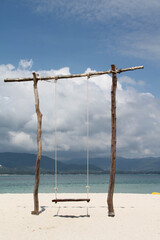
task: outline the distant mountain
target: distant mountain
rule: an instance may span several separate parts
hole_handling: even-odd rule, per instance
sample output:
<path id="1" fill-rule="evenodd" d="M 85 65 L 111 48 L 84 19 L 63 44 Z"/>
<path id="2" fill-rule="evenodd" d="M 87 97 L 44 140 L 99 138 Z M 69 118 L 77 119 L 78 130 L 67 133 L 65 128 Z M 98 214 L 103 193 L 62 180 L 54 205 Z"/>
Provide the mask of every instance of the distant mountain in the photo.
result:
<path id="1" fill-rule="evenodd" d="M 0 174 L 6 173 L 7 174 L 34 174 L 35 172 L 36 158 L 36 154 L 20 153 L 15 153 L 7 152 L 5 153 L 0 153 Z M 117 157 L 116 162 L 116 171 L 121 173 L 125 172 L 132 173 L 160 173 L 160 157 L 155 158 L 151 157 L 150 158 L 130 159 L 119 157 Z M 86 173 L 86 159 L 73 159 L 68 161 L 63 162 L 58 160 L 58 173 Z M 91 158 L 89 166 L 90 173 L 102 173 L 110 171 L 110 157 L 106 158 Z M 40 173 L 47 173 L 54 174 L 54 169 L 55 163 L 54 159 L 50 158 L 46 156 L 41 156 Z"/>
<path id="2" fill-rule="evenodd" d="M 138 159 L 136 158 L 131 159 L 123 158 L 118 157 L 116 163 L 117 161 L 117 171 L 122 171 L 139 172 L 159 172 L 160 174 L 160 157 L 154 158 L 155 157 L 141 158 Z"/>
<path id="3" fill-rule="evenodd" d="M 135 173 L 139 172 L 143 173 L 154 172 L 160 173 L 160 157 L 154 158 L 155 157 L 141 158 L 136 158 L 132 159 L 128 158 L 117 157 L 116 160 L 116 171 L 119 172 L 128 172 Z M 90 160 L 90 164 L 92 164 L 95 166 L 99 167 L 105 171 L 110 171 L 110 157 L 105 157 L 107 158 L 91 158 Z M 84 164 L 84 159 L 76 159 L 76 161 L 76 163 L 81 165 Z M 67 163 L 72 164 L 75 160 L 70 160 L 65 163 Z"/>
<path id="4" fill-rule="evenodd" d="M 36 158 L 36 154 L 20 153 L 15 153 L 7 152 L 5 153 L 0 153 L 0 174 L 4 173 L 19 174 L 34 174 L 35 172 Z M 80 165 L 76 164 L 75 162 L 71 164 L 58 161 L 58 172 L 61 173 L 82 173 L 86 172 L 86 167 L 84 164 Z M 53 174 L 55 170 L 55 163 L 54 159 L 47 157 L 42 155 L 41 159 L 40 168 L 40 172 L 43 173 L 51 173 Z M 96 173 L 101 172 L 103 171 L 100 167 L 92 165 L 90 165 L 90 171 Z"/>
<path id="5" fill-rule="evenodd" d="M 102 171 L 110 170 L 110 158 L 90 158 L 89 161 L 90 164 L 98 167 L 102 169 L 104 170 Z M 70 164 L 71 164 L 75 163 L 76 160 L 76 163 L 76 164 L 81 165 L 85 165 L 86 163 L 86 159 L 82 158 L 77 158 L 79 159 L 74 160 L 76 159 L 72 159 L 64 162 Z"/>

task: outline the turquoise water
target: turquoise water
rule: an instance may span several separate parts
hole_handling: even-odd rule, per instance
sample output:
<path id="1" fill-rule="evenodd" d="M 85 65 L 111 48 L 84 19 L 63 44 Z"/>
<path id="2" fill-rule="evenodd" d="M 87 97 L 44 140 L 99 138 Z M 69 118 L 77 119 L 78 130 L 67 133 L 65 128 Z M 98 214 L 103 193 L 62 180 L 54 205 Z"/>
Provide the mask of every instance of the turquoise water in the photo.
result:
<path id="1" fill-rule="evenodd" d="M 117 174 L 116 176 L 115 189 L 115 193 L 145 193 L 160 192 L 160 175 L 156 174 Z M 34 189 L 34 181 L 35 177 L 32 175 L 0 175 L 0 193 L 32 193 Z M 86 175 L 80 174 L 76 175 L 72 174 L 66 175 L 58 175 L 58 192 L 61 193 L 70 193 L 68 192 L 75 193 L 82 193 L 86 191 Z M 89 179 L 90 183 L 90 192 L 95 193 L 106 193 L 108 190 L 109 178 L 109 174 L 100 174 L 102 175 L 91 174 Z M 41 175 L 40 180 L 39 193 L 50 193 L 54 192 L 54 175 Z"/>

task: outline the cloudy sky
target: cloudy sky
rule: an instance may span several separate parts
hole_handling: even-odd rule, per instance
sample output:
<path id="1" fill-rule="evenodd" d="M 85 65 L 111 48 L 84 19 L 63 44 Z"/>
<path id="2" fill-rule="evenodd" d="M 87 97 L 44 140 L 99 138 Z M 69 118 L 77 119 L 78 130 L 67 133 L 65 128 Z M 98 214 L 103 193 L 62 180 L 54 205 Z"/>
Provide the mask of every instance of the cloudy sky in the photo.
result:
<path id="1" fill-rule="evenodd" d="M 32 77 L 32 71 L 36 71 L 41 76 L 51 76 L 62 74 L 70 74 L 109 70 L 111 64 L 115 64 L 118 68 L 123 68 L 144 65 L 144 70 L 123 73 L 118 76 L 117 103 L 117 155 L 125 157 L 137 157 L 160 156 L 160 83 L 159 79 L 160 59 L 160 4 L 159 0 L 129 0 L 117 0 L 113 1 L 105 0 L 20 0 L 6 0 L 1 3 L 0 26 L 0 152 L 8 151 L 19 152 L 36 152 L 36 131 L 37 121 L 35 112 L 33 86 L 32 82 L 26 83 L 3 83 L 4 78 L 25 77 Z M 57 84 L 57 117 L 58 139 L 58 153 L 60 159 L 67 159 L 86 154 L 86 78 L 71 80 L 59 80 Z M 92 77 L 89 81 L 89 110 L 90 132 L 89 142 L 90 146 L 90 153 L 93 157 L 110 155 L 111 126 L 110 109 L 111 76 Z M 39 82 L 40 109 L 43 115 L 43 133 L 42 138 L 43 154 L 53 155 L 54 147 L 54 90 L 55 84 L 51 82 Z"/>

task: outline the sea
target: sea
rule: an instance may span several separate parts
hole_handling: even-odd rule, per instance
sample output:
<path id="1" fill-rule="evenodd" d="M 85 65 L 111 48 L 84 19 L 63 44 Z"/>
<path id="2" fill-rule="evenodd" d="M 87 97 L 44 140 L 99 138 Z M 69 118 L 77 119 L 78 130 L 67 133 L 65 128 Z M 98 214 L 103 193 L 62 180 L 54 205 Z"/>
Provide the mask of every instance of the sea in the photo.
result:
<path id="1" fill-rule="evenodd" d="M 160 174 L 116 174 L 115 185 L 115 193 L 129 193 L 146 194 L 150 194 L 153 192 L 160 192 Z M 0 194 L 9 193 L 33 193 L 34 189 L 35 175 L 0 175 Z M 86 174 L 58 174 L 58 193 L 86 193 Z M 109 184 L 109 174 L 90 174 L 89 179 L 90 193 L 107 193 Z M 54 175 L 40 175 L 39 193 L 54 193 L 55 184 L 54 183 Z"/>

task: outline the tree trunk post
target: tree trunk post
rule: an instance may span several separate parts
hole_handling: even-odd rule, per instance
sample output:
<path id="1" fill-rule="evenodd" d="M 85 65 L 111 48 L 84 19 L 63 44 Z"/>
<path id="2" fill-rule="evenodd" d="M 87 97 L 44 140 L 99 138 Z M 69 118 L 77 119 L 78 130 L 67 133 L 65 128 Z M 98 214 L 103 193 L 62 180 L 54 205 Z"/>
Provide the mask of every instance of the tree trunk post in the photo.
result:
<path id="1" fill-rule="evenodd" d="M 115 65 L 111 65 L 112 73 L 112 80 L 111 97 L 111 112 L 112 130 L 111 148 L 111 162 L 110 179 L 108 193 L 107 204 L 108 202 L 108 216 L 113 217 L 115 216 L 113 204 L 113 197 L 115 180 L 116 162 L 116 97 L 117 79 L 116 67 Z"/>
<path id="2" fill-rule="evenodd" d="M 38 125 L 37 126 L 37 157 L 36 161 L 35 176 L 35 177 L 34 196 L 34 211 L 31 212 L 32 214 L 37 215 L 39 214 L 39 207 L 38 192 L 40 176 L 40 164 L 42 148 L 41 137 L 42 129 L 41 131 L 42 121 L 42 115 L 39 108 L 39 99 L 37 85 L 38 82 L 35 71 L 34 73 L 33 71 L 33 79 L 34 83 L 33 85 L 34 89 L 35 103 L 35 108 L 37 116 Z"/>

